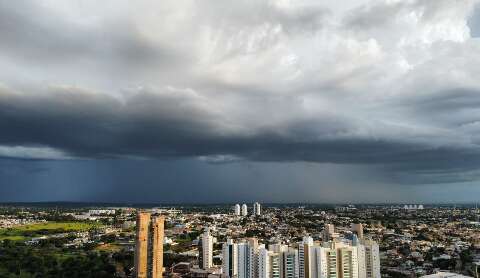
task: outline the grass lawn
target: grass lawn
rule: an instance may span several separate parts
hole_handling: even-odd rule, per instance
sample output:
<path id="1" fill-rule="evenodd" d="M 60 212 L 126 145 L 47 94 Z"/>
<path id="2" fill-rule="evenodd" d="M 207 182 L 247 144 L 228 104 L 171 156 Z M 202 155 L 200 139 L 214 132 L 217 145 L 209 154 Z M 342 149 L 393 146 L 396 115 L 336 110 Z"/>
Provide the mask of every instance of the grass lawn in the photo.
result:
<path id="1" fill-rule="evenodd" d="M 78 231 L 85 231 L 102 225 L 97 223 L 83 222 L 47 222 L 45 223 L 41 223 L 19 226 L 11 228 L 0 229 L 0 241 L 5 239 L 16 240 L 26 240 L 33 237 L 38 237 L 44 235 L 59 233 Z"/>
<path id="2" fill-rule="evenodd" d="M 100 226 L 100 225 L 96 223 L 80 222 L 48 222 L 44 223 L 40 223 L 28 225 L 20 226 L 13 228 L 19 231 L 28 231 L 51 230 L 55 230 L 62 229 L 68 232 L 69 231 L 84 231 L 89 229 L 92 228 Z"/>
<path id="3" fill-rule="evenodd" d="M 26 237 L 22 236 L 14 236 L 2 235 L 0 231 L 0 241 L 7 239 L 9 240 L 16 241 L 22 241 L 26 240 Z"/>

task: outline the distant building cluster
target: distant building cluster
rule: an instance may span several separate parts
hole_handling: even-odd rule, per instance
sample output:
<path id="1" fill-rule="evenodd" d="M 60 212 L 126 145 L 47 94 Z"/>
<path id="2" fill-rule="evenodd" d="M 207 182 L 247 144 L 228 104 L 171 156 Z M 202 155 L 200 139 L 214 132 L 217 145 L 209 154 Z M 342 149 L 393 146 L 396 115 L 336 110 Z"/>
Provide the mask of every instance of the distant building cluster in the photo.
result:
<path id="1" fill-rule="evenodd" d="M 408 210 L 423 210 L 424 208 L 424 206 L 420 204 L 420 205 L 411 204 L 409 205 L 405 205 L 404 204 L 403 209 Z"/>
<path id="2" fill-rule="evenodd" d="M 113 215 L 117 212 L 116 211 L 115 209 L 92 209 L 87 213 L 91 216 L 109 215 Z"/>
<path id="3" fill-rule="evenodd" d="M 248 216 L 248 208 L 247 204 L 242 204 L 240 207 L 240 204 L 236 204 L 233 209 L 234 213 L 234 215 L 239 216 Z M 253 205 L 253 215 L 257 216 L 261 215 L 261 207 L 260 203 L 256 202 Z"/>

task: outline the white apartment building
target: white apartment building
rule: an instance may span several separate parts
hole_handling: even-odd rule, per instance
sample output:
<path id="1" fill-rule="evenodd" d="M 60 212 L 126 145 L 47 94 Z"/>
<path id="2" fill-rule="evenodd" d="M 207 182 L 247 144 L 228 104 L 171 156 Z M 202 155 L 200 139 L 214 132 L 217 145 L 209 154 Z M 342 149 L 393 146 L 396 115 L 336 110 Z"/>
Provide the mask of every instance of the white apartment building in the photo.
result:
<path id="1" fill-rule="evenodd" d="M 365 264 L 366 278 L 379 278 L 381 277 L 380 268 L 380 259 L 379 248 L 378 244 L 374 241 L 368 240 L 362 240 L 361 243 L 363 247 L 364 245 L 365 251 Z"/>
<path id="2" fill-rule="evenodd" d="M 238 251 L 237 256 L 238 254 L 238 268 L 237 272 L 238 278 L 249 278 L 250 274 L 250 266 L 251 264 L 250 259 L 250 255 L 249 246 L 247 242 L 242 242 L 237 244 Z"/>
<path id="3" fill-rule="evenodd" d="M 242 216 L 247 216 L 248 214 L 248 208 L 246 204 L 243 204 L 241 208 L 241 212 Z"/>
<path id="4" fill-rule="evenodd" d="M 248 238 L 249 248 L 249 255 L 250 269 L 250 273 L 249 278 L 257 278 L 258 276 L 258 259 L 259 247 L 258 240 L 255 238 L 250 238 L 249 240 Z"/>
<path id="5" fill-rule="evenodd" d="M 258 278 L 281 278 L 282 258 L 280 254 L 266 249 L 262 246 L 259 250 L 258 259 Z"/>
<path id="6" fill-rule="evenodd" d="M 313 246 L 313 239 L 309 236 L 305 236 L 300 244 L 299 242 L 299 251 L 298 249 L 299 257 L 299 263 L 298 261 L 299 269 L 299 278 L 310 278 L 311 267 L 310 266 L 311 249 Z"/>
<path id="7" fill-rule="evenodd" d="M 357 247 L 338 242 L 332 242 L 322 246 L 314 245 L 310 251 L 310 277 L 315 278 L 358 278 Z"/>
<path id="8" fill-rule="evenodd" d="M 204 232 L 201 236 L 201 247 L 202 251 L 201 256 L 201 263 L 200 267 L 204 269 L 208 269 L 212 267 L 213 265 L 213 238 L 210 234 L 210 229 L 206 228 Z"/>
<path id="9" fill-rule="evenodd" d="M 222 273 L 227 277 L 237 277 L 238 265 L 237 245 L 232 239 L 228 239 L 226 243 L 223 245 L 222 252 L 223 259 L 222 262 Z"/>
<path id="10" fill-rule="evenodd" d="M 378 244 L 373 241 L 367 241 L 361 240 L 351 244 L 346 242 L 336 241 L 325 242 L 322 246 L 312 243 L 311 238 L 306 237 L 299 245 L 298 255 L 299 273 L 298 277 L 309 278 L 380 278 L 380 262 Z"/>
<path id="11" fill-rule="evenodd" d="M 229 277 L 246 278 L 258 278 L 258 264 L 257 260 L 258 254 L 258 241 L 254 238 L 246 240 L 236 243 L 232 240 L 228 240 L 226 244 L 224 244 L 223 249 L 223 263 L 222 268 L 225 275 Z"/>
<path id="12" fill-rule="evenodd" d="M 240 216 L 241 212 L 241 208 L 239 204 L 235 204 L 234 209 L 234 215 L 239 216 Z"/>
<path id="13" fill-rule="evenodd" d="M 253 206 L 253 213 L 256 217 L 257 216 L 261 215 L 261 205 L 257 202 L 255 202 Z"/>

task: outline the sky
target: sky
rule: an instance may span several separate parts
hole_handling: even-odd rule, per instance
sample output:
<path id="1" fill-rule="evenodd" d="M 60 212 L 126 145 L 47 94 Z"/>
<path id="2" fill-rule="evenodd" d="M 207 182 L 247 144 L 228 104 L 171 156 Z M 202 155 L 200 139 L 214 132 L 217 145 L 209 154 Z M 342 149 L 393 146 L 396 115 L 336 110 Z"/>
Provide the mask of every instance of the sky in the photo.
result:
<path id="1" fill-rule="evenodd" d="M 270 202 L 349 203 L 386 203 L 477 202 L 480 195 L 480 46 L 480 2 L 476 0 L 359 0 L 337 1 L 298 0 L 204 0 L 129 1 L 125 0 L 15 1 L 0 0 L 0 202 L 59 201 L 188 203 Z"/>

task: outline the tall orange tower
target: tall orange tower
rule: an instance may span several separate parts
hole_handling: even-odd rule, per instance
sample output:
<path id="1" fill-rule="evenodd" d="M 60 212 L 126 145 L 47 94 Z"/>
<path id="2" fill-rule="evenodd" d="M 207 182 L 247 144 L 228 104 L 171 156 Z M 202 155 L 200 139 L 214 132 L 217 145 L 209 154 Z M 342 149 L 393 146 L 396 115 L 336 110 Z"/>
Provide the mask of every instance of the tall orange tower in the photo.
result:
<path id="1" fill-rule="evenodd" d="M 140 278 L 161 278 L 163 273 L 163 249 L 164 227 L 164 216 L 156 216 L 152 217 L 150 213 L 146 212 L 140 212 L 137 214 L 136 233 L 135 260 L 134 268 L 135 266 L 135 277 Z"/>
<path id="2" fill-rule="evenodd" d="M 164 216 L 158 216 L 153 219 L 152 224 L 152 278 L 161 278 L 163 270 L 163 252 L 164 230 Z"/>

